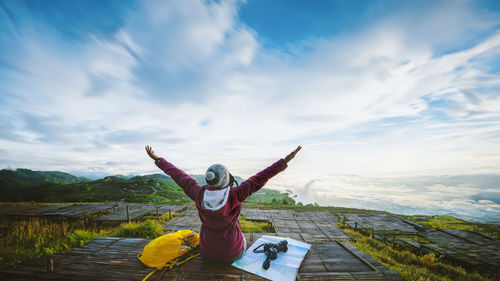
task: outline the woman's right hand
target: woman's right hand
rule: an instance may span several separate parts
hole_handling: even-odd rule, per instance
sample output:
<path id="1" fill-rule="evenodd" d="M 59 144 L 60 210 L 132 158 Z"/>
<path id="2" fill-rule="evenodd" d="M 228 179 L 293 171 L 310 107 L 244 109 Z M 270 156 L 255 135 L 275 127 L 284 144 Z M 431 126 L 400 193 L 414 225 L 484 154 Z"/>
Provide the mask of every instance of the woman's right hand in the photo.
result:
<path id="1" fill-rule="evenodd" d="M 295 156 L 302 147 L 299 145 L 294 151 L 287 155 L 284 159 L 285 162 L 287 163 L 295 157 Z"/>
<path id="2" fill-rule="evenodd" d="M 146 145 L 145 148 L 146 151 L 150 158 L 151 157 L 154 161 L 155 159 L 155 161 L 159 159 L 159 157 L 155 155 L 153 150 L 152 147 L 151 147 L 148 145 Z"/>

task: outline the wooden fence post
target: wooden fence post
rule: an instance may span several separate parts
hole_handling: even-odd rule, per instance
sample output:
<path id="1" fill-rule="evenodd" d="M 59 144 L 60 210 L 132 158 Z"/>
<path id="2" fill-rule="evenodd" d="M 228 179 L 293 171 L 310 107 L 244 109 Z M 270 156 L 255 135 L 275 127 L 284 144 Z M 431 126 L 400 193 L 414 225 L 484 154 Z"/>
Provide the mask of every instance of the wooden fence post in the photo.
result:
<path id="1" fill-rule="evenodd" d="M 48 256 L 47 259 L 47 267 L 46 272 L 53 272 L 54 270 L 54 261 L 52 256 Z"/>
<path id="2" fill-rule="evenodd" d="M 129 223 L 131 222 L 130 218 L 129 207 L 130 206 L 126 205 L 126 209 L 127 219 Z"/>

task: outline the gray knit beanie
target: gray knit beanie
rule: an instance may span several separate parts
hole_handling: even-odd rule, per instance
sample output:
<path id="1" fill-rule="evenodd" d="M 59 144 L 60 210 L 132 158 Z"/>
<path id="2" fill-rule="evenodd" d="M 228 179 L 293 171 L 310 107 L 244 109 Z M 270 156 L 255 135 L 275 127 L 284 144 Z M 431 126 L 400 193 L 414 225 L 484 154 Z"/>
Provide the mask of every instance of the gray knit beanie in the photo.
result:
<path id="1" fill-rule="evenodd" d="M 214 164 L 209 167 L 206 172 L 206 177 L 205 179 L 209 187 L 221 189 L 227 186 L 230 182 L 230 174 L 226 167 L 221 164 Z"/>

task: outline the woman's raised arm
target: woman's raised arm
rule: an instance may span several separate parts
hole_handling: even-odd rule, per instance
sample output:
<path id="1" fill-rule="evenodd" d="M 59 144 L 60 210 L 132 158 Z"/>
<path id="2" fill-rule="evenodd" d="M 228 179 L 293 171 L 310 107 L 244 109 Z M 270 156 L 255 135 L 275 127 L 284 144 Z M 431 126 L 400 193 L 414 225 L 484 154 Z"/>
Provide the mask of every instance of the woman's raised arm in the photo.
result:
<path id="1" fill-rule="evenodd" d="M 185 194 L 193 200 L 197 202 L 199 195 L 199 191 L 200 187 L 198 186 L 197 182 L 184 172 L 176 167 L 171 163 L 162 158 L 155 155 L 153 149 L 147 144 L 145 148 L 148 155 L 154 160 L 156 165 L 163 171 L 171 177 L 183 190 Z"/>
<path id="2" fill-rule="evenodd" d="M 148 144 L 147 146 L 146 144 L 145 149 L 147 153 L 152 159 L 156 161 L 157 159 L 158 161 L 159 157 L 155 155 L 153 150 L 152 147 L 151 148 Z"/>
<path id="3" fill-rule="evenodd" d="M 253 193 L 257 191 L 265 185 L 268 180 L 280 172 L 286 169 L 288 162 L 292 160 L 301 148 L 301 146 L 299 146 L 284 158 L 279 160 L 267 168 L 265 169 L 241 183 L 241 185 L 235 187 L 236 193 L 239 201 L 242 202 L 247 198 Z"/>

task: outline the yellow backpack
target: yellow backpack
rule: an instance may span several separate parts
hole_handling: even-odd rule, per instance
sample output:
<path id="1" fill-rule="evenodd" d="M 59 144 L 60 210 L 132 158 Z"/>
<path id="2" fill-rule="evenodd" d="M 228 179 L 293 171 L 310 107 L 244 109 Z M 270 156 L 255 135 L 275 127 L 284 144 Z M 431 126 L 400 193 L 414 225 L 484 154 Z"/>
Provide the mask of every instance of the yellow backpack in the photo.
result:
<path id="1" fill-rule="evenodd" d="M 165 267 L 172 268 L 173 266 L 181 264 L 199 255 L 198 244 L 199 246 L 199 235 L 191 230 L 179 230 L 179 231 L 161 236 L 154 239 L 145 246 L 142 252 L 137 255 L 138 259 L 145 265 L 149 267 L 155 268 L 155 270 L 148 274 L 143 280 L 144 281 L 150 277 L 155 271 Z"/>

